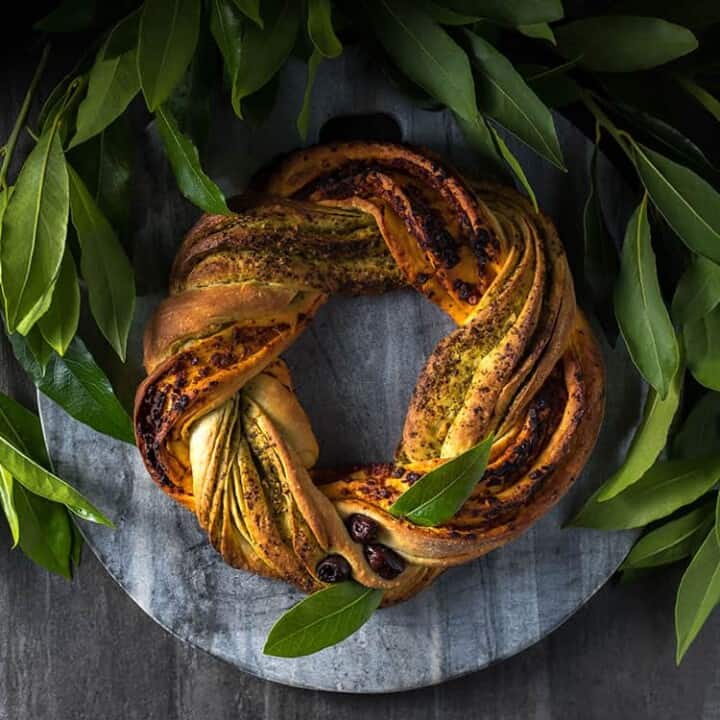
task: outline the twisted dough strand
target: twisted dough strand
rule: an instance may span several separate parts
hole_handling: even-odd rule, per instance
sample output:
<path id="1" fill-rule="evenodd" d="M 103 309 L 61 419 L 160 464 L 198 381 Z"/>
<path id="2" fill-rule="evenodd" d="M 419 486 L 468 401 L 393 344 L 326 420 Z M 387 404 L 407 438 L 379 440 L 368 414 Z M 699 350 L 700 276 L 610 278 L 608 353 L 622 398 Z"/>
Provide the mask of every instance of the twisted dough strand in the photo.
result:
<path id="1" fill-rule="evenodd" d="M 552 224 L 513 190 L 485 183 L 471 185 L 430 154 L 389 143 L 347 143 L 312 148 L 288 156 L 256 182 L 241 211 L 232 217 L 204 216 L 183 241 L 172 271 L 171 296 L 162 303 L 145 332 L 145 363 L 149 375 L 137 392 L 135 422 L 138 445 L 152 478 L 170 495 L 195 512 L 211 541 L 230 565 L 291 582 L 307 592 L 319 588 L 318 563 L 327 556 L 341 555 L 358 583 L 385 589 L 385 604 L 406 599 L 431 582 L 444 569 L 482 555 L 519 535 L 563 494 L 586 463 L 599 430 L 603 409 L 603 368 L 597 344 L 576 303 L 566 257 Z M 330 294 L 382 292 L 411 285 L 448 313 L 459 326 L 435 348 L 418 380 L 394 462 L 339 470 L 314 470 L 318 446 L 280 354 L 294 341 Z M 419 476 L 476 444 L 492 431 L 495 437 L 487 470 L 468 501 L 448 524 L 422 528 L 388 514 L 388 508 Z M 404 562 L 389 572 L 375 564 L 367 547 L 351 538 L 345 520 L 360 513 L 378 525 L 377 544 Z"/>

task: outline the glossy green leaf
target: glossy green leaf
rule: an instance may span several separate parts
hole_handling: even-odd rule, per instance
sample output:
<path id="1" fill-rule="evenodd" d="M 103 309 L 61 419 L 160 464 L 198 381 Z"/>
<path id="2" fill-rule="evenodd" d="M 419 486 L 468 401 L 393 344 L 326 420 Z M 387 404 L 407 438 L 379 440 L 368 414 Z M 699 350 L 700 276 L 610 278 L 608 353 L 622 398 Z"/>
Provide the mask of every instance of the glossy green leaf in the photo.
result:
<path id="1" fill-rule="evenodd" d="M 694 378 L 701 384 L 713 390 L 720 390 L 720 306 L 716 306 L 712 311 L 700 318 L 689 322 L 685 326 L 683 332 L 683 342 L 686 354 L 688 367 Z"/>
<path id="2" fill-rule="evenodd" d="M 39 141 L 26 160 L 18 177 L 3 219 L 3 241 L 0 250 L 0 279 L 4 299 L 5 319 L 8 331 L 26 334 L 38 319 L 48 309 L 64 252 L 68 218 L 69 198 L 68 178 L 63 152 L 57 133 L 51 128 Z"/>
<path id="3" fill-rule="evenodd" d="M 473 78 L 467 55 L 448 34 L 425 13 L 408 0 L 373 0 L 368 5 L 372 22 L 378 39 L 388 54 L 405 75 L 439 101 L 450 108 L 466 121 L 473 122 L 477 114 L 477 106 Z"/>
<path id="4" fill-rule="evenodd" d="M 673 440 L 672 447 L 672 456 L 678 458 L 701 458 L 714 454 L 720 446 L 720 394 L 707 391 L 693 407 Z"/>
<path id="5" fill-rule="evenodd" d="M 192 59 L 198 38 L 201 4 L 200 0 L 145 0 L 141 14 L 137 58 L 140 83 L 148 108 L 153 112 L 165 101 L 182 78 Z"/>
<path id="6" fill-rule="evenodd" d="M 42 336 L 39 328 L 36 324 L 25 337 L 17 333 L 9 336 L 14 347 L 23 348 L 23 352 L 26 357 L 30 358 L 37 367 L 38 372 L 42 375 L 46 370 L 51 358 L 54 354 L 53 350 L 47 343 Z"/>
<path id="7" fill-rule="evenodd" d="M 38 416 L 7 395 L 0 393 L 0 434 L 12 444 L 39 464 L 50 470 L 50 461 L 47 451 L 40 421 Z"/>
<path id="8" fill-rule="evenodd" d="M 167 106 L 176 120 L 181 132 L 189 136 L 198 148 L 204 148 L 210 135 L 211 126 L 217 105 L 218 94 L 222 81 L 222 71 L 210 28 L 203 26 L 200 31 L 196 51 L 191 64 L 180 83 L 176 86 L 167 102 Z"/>
<path id="9" fill-rule="evenodd" d="M 230 214 L 221 190 L 203 171 L 200 162 L 198 151 L 190 139 L 181 133 L 174 118 L 167 107 L 160 107 L 156 113 L 157 127 L 161 139 L 180 190 L 185 197 L 206 212 L 218 214 Z"/>
<path id="10" fill-rule="evenodd" d="M 685 374 L 681 364 L 672 380 L 666 397 L 662 399 L 654 388 L 649 390 L 645 405 L 643 419 L 635 434 L 622 466 L 604 485 L 597 498 L 600 502 L 609 500 L 642 478 L 659 456 L 666 444 L 671 424 L 678 408 Z"/>
<path id="11" fill-rule="evenodd" d="M 563 158 L 551 113 L 508 60 L 483 38 L 466 30 L 465 35 L 469 41 L 477 85 L 477 94 L 479 105 L 484 113 L 495 120 L 543 157 L 564 170 Z"/>
<path id="12" fill-rule="evenodd" d="M 715 502 L 710 501 L 691 511 L 654 529 L 642 537 L 634 546 L 622 565 L 622 569 L 655 567 L 676 562 L 693 554 L 698 548 L 709 531 L 713 527 L 715 516 Z"/>
<path id="13" fill-rule="evenodd" d="M 580 87 L 567 72 L 575 66 L 576 62 L 572 60 L 556 67 L 542 68 L 541 71 L 525 77 L 527 83 L 533 91 L 548 108 L 562 108 L 580 100 L 582 96 L 582 91 Z"/>
<path id="14" fill-rule="evenodd" d="M 41 391 L 53 400 L 73 417 L 98 431 L 134 445 L 134 434 L 131 420 L 115 395 L 108 379 L 96 363 L 79 337 L 75 337 L 64 357 L 52 356 L 44 373 L 38 363 L 18 336 L 10 338 L 17 359 Z"/>
<path id="15" fill-rule="evenodd" d="M 0 393 L 0 435 L 45 468 L 50 466 L 39 418 L 10 397 Z M 24 500 L 24 491 L 17 484 L 8 470 L 0 465 L 0 504 L 2 504 L 16 545 L 20 536 L 20 515 L 14 499 L 21 494 L 20 503 L 24 508 L 30 501 Z M 22 527 L 24 544 L 33 546 L 34 540 L 33 535 L 38 529 L 34 527 Z M 55 518 L 59 513 L 50 510 L 50 517 Z M 55 562 L 56 558 L 52 555 L 51 560 Z M 62 520 L 57 521 L 62 525 Z"/>
<path id="16" fill-rule="evenodd" d="M 496 175 L 504 179 L 510 178 L 507 166 L 496 144 L 495 135 L 491 129 L 488 122 L 478 113 L 471 123 L 456 115 L 455 119 L 461 129 L 466 140 L 478 154 L 480 158 L 482 171 Z"/>
<path id="17" fill-rule="evenodd" d="M 122 115 L 102 132 L 73 150 L 69 155 L 70 163 L 81 177 L 93 199 L 113 226 L 121 234 L 127 230 L 129 224 L 134 153 L 134 139 L 126 117 Z"/>
<path id="18" fill-rule="evenodd" d="M 615 97 L 611 109 L 627 122 L 635 140 L 658 150 L 671 159 L 694 170 L 706 178 L 713 179 L 718 178 L 718 171 L 712 164 L 700 148 L 691 140 L 669 123 L 648 112 L 632 106 Z"/>
<path id="19" fill-rule="evenodd" d="M 429 526 L 437 526 L 449 521 L 458 511 L 470 496 L 485 472 L 493 441 L 492 435 L 467 451 L 427 473 L 406 490 L 389 508 L 389 512 L 396 516 L 405 518 L 416 525 Z"/>
<path id="20" fill-rule="evenodd" d="M 242 41 L 243 17 L 233 0 L 211 0 L 210 7 L 210 30 L 222 56 L 226 73 L 232 88 L 237 76 L 243 44 Z"/>
<path id="21" fill-rule="evenodd" d="M 287 60 L 294 46 L 300 21 L 300 4 L 291 0 L 271 0 L 263 5 L 263 28 L 253 25 L 247 26 L 243 39 L 243 48 L 232 93 L 233 106 L 237 114 L 241 116 L 241 106 L 242 100 L 267 85 L 283 66 Z"/>
<path id="22" fill-rule="evenodd" d="M 90 28 L 95 18 L 97 7 L 97 0 L 63 0 L 56 8 L 35 23 L 34 29 L 54 33 L 68 33 L 81 31 Z"/>
<path id="23" fill-rule="evenodd" d="M 633 144 L 635 161 L 638 172 L 654 204 L 670 225 L 689 248 L 699 254 L 714 260 L 720 263 L 720 194 L 708 183 L 693 171 L 640 144 Z"/>
<path id="24" fill-rule="evenodd" d="M 135 298 L 134 272 L 112 227 L 91 196 L 82 180 L 72 167 L 68 166 L 70 180 L 72 221 L 76 230 L 81 251 L 81 273 L 87 285 L 91 312 L 103 334 L 121 359 L 125 359 L 127 340 L 134 310 Z"/>
<path id="25" fill-rule="evenodd" d="M 82 554 L 82 549 L 84 545 L 84 539 L 76 523 L 71 516 L 70 520 L 71 526 L 71 533 L 72 537 L 70 554 L 71 566 L 79 566 Z"/>
<path id="26" fill-rule="evenodd" d="M 261 29 L 264 25 L 260 12 L 260 0 L 233 0 L 234 3 L 241 12 L 247 17 L 256 23 Z"/>
<path id="27" fill-rule="evenodd" d="M 112 43 L 115 32 L 123 37 L 133 31 L 137 36 L 139 19 L 137 15 L 131 15 L 117 26 L 99 52 L 89 75 L 87 94 L 78 107 L 75 133 L 68 147 L 73 148 L 101 132 L 122 114 L 140 89 L 140 84 L 137 67 L 137 51 L 134 45 L 123 53 L 109 58 L 105 55 L 107 47 Z"/>
<path id="28" fill-rule="evenodd" d="M 675 76 L 677 81 L 706 111 L 712 115 L 714 119 L 720 122 L 720 101 L 709 92 L 690 78 L 683 76 Z"/>
<path id="29" fill-rule="evenodd" d="M 16 547 L 20 538 L 20 532 L 19 519 L 14 498 L 14 481 L 11 474 L 4 468 L 0 465 L 0 502 L 10 530 L 13 543 L 12 548 Z"/>
<path id="30" fill-rule="evenodd" d="M 647 382 L 656 389 L 661 398 L 665 398 L 672 378 L 676 373 L 679 362 L 679 352 L 674 330 L 659 287 L 655 257 L 650 240 L 650 230 L 647 215 L 647 195 L 643 199 L 627 225 L 623 247 L 620 272 L 614 294 L 615 314 L 623 337 L 633 362 Z"/>
<path id="31" fill-rule="evenodd" d="M 521 25 L 517 27 L 518 31 L 530 38 L 544 40 L 554 45 L 558 44 L 552 29 L 548 23 L 535 23 L 537 24 Z"/>
<path id="32" fill-rule="evenodd" d="M 67 578 L 71 578 L 70 559 L 72 544 L 71 522 L 66 508 L 61 504 L 49 501 L 28 491 L 15 481 L 14 490 L 14 499 L 21 530 L 20 534 L 19 545 L 25 555 L 38 564 L 50 571 Z"/>
<path id="33" fill-rule="evenodd" d="M 51 305 L 48 310 L 40 319 L 37 324 L 43 338 L 58 354 L 63 355 L 68 347 L 78 328 L 80 309 L 80 292 L 75 264 L 70 251 L 66 248 L 59 274 L 53 293 Z"/>
<path id="34" fill-rule="evenodd" d="M 474 15 L 511 26 L 528 25 L 545 22 L 551 22 L 562 19 L 564 14 L 561 0 L 526 0 L 511 2 L 507 0 L 443 0 L 442 4 L 458 12 L 470 15 Z"/>
<path id="35" fill-rule="evenodd" d="M 307 24 L 308 34 L 315 48 L 323 57 L 332 58 L 339 56 L 344 48 L 335 33 L 332 21 L 332 8 L 330 0 L 308 0 L 308 17 Z"/>
<path id="36" fill-rule="evenodd" d="M 693 502 L 710 490 L 720 478 L 720 455 L 716 454 L 711 457 L 664 461 L 657 463 L 638 481 L 611 499 L 603 502 L 597 499 L 602 487 L 590 498 L 577 516 L 572 521 L 570 525 L 607 530 L 615 530 L 640 527 L 664 517 Z"/>
<path id="37" fill-rule="evenodd" d="M 714 0 L 692 0 L 692 2 L 678 2 L 678 0 L 615 0 L 612 9 L 620 12 L 638 15 L 648 15 L 665 19 L 687 27 L 700 29 L 716 23 L 720 22 L 720 5 Z"/>
<path id="38" fill-rule="evenodd" d="M 269 634 L 263 650 L 264 654 L 280 657 L 298 657 L 311 654 L 340 642 L 356 632 L 371 616 L 381 603 L 383 591 L 367 588 L 353 581 L 347 581 L 332 585 L 309 596 L 286 612 L 274 625 Z"/>
<path id="39" fill-rule="evenodd" d="M 673 317 L 678 324 L 682 325 L 699 319 L 711 312 L 720 302 L 720 265 L 700 256 L 693 256 L 690 264 L 681 277 L 673 297 L 672 308 Z"/>
<path id="40" fill-rule="evenodd" d="M 34 494 L 64 505 L 71 511 L 83 519 L 105 525 L 112 526 L 112 522 L 70 485 L 31 459 L 12 444 L 0 434 L 0 463 L 16 480 L 20 484 Z"/>
<path id="41" fill-rule="evenodd" d="M 500 155 L 510 167 L 514 175 L 525 190 L 529 197 L 535 210 L 539 212 L 539 208 L 535 193 L 520 163 L 505 142 L 503 138 L 492 125 L 488 123 L 488 127 L 492 135 L 497 148 Z"/>
<path id="42" fill-rule="evenodd" d="M 315 49 L 308 60 L 307 69 L 307 78 L 302 107 L 297 120 L 297 125 L 298 131 L 302 140 L 306 142 L 308 132 L 310 117 L 311 101 L 312 93 L 318 68 L 323 56 Z"/>
<path id="43" fill-rule="evenodd" d="M 715 532 L 708 532 L 707 536 L 693 558 L 681 579 L 677 594 L 675 610 L 675 621 L 677 645 L 676 658 L 678 665 L 712 611 L 720 600 L 720 545 Z"/>
<path id="44" fill-rule="evenodd" d="M 454 27 L 453 26 L 471 25 L 481 20 L 481 16 L 458 12 L 444 3 L 433 0 L 415 0 L 415 4 L 419 7 L 436 22 L 442 25 Z"/>
<path id="45" fill-rule="evenodd" d="M 613 286 L 618 273 L 619 263 L 617 249 L 605 223 L 597 181 L 598 144 L 600 139 L 596 132 L 596 140 L 591 157 L 589 172 L 589 191 L 583 210 L 583 271 L 593 308 L 612 343 L 617 338 L 617 327 L 612 309 Z"/>
<path id="46" fill-rule="evenodd" d="M 692 32 L 686 28 L 657 18 L 619 15 L 606 15 L 576 20 L 555 28 L 559 51 L 567 58 L 580 57 L 580 64 L 587 69 L 599 72 L 632 72 L 649 69 L 664 64 L 694 51 L 698 45 L 697 40 Z"/>

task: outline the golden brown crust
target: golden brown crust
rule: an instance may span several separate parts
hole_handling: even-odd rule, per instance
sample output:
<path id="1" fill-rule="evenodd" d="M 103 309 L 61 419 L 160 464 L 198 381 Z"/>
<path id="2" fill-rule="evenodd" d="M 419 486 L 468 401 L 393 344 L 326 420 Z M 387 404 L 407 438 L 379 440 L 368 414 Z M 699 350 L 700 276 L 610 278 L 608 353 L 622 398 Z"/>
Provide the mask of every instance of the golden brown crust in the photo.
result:
<path id="1" fill-rule="evenodd" d="M 513 190 L 486 183 L 469 184 L 438 159 L 407 147 L 382 143 L 349 143 L 314 147 L 289 155 L 254 183 L 260 194 L 245 197 L 242 212 L 231 217 L 205 216 L 187 236 L 174 263 L 170 296 L 160 307 L 145 332 L 145 361 L 149 376 L 137 392 L 135 419 L 138 444 L 150 474 L 166 492 L 195 512 L 214 545 L 230 565 L 288 581 L 308 592 L 322 586 L 317 563 L 329 555 L 343 555 L 356 581 L 384 590 L 385 604 L 405 600 L 433 581 L 443 569 L 482 555 L 521 534 L 565 492 L 585 464 L 599 432 L 603 411 L 603 367 L 595 338 L 577 307 L 566 258 L 553 224 Z M 277 358 L 304 328 L 330 292 L 378 292 L 410 284 L 453 317 L 459 326 L 432 352 L 416 385 L 395 462 L 340 471 L 313 470 L 319 452 L 310 424 L 293 391 L 288 368 Z M 422 474 L 471 447 L 492 431 L 495 435 L 488 468 L 469 499 L 451 521 L 439 527 L 421 527 L 389 514 L 389 506 Z M 358 512 L 379 525 L 378 543 L 405 560 L 405 569 L 393 576 L 371 568 L 363 545 L 351 538 L 344 521 Z"/>

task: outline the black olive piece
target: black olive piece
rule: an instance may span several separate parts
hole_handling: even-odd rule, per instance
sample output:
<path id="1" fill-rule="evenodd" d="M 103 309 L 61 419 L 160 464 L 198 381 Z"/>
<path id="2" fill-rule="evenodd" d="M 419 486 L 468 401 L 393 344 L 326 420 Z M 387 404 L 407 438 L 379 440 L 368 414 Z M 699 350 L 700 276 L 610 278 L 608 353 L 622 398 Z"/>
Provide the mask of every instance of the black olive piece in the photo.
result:
<path id="1" fill-rule="evenodd" d="M 335 583 L 344 581 L 349 579 L 351 575 L 351 568 L 349 563 L 343 556 L 336 554 L 331 554 L 319 561 L 316 567 L 316 572 L 318 577 L 322 582 L 329 583 Z"/>
<path id="2" fill-rule="evenodd" d="M 405 568 L 405 561 L 396 553 L 386 546 L 378 543 L 372 543 L 365 546 L 364 550 L 366 558 L 371 568 L 382 578 L 390 580 L 398 576 Z"/>
<path id="3" fill-rule="evenodd" d="M 378 524 L 370 517 L 360 514 L 353 514 L 347 518 L 346 523 L 351 538 L 355 541 L 361 543 L 369 543 L 376 539 L 379 529 Z"/>

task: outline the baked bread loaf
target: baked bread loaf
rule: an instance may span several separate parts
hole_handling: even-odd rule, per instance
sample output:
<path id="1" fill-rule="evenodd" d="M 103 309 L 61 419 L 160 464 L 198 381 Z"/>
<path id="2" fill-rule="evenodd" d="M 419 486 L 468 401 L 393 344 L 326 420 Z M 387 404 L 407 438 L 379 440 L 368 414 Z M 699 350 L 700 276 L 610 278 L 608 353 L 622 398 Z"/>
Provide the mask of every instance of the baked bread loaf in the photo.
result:
<path id="1" fill-rule="evenodd" d="M 148 376 L 137 391 L 134 423 L 137 441 L 149 473 L 166 493 L 195 513 L 213 545 L 231 566 L 285 580 L 308 592 L 350 577 L 365 586 L 384 589 L 384 604 L 408 599 L 449 567 L 464 563 L 515 539 L 562 496 L 584 466 L 596 440 L 603 414 L 603 366 L 595 338 L 576 302 L 566 257 L 553 224 L 514 190 L 491 183 L 467 181 L 431 153 L 395 144 L 353 142 L 313 147 L 287 156 L 257 177 L 234 216 L 204 215 L 183 241 L 172 270 L 170 293 L 147 326 L 144 350 Z M 281 356 L 332 293 L 377 293 L 411 285 L 451 316 L 458 327 L 439 343 L 427 361 L 415 389 L 393 462 L 345 469 L 315 469 L 319 448 Z M 424 528 L 387 512 L 392 503 L 425 473 L 474 446 L 491 433 L 495 433 L 487 470 L 468 500 L 449 523 Z"/>

